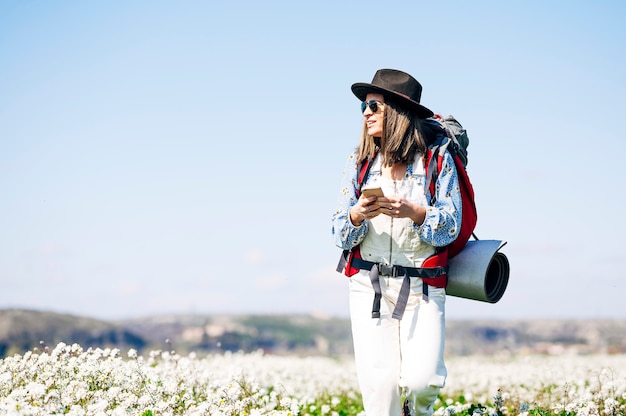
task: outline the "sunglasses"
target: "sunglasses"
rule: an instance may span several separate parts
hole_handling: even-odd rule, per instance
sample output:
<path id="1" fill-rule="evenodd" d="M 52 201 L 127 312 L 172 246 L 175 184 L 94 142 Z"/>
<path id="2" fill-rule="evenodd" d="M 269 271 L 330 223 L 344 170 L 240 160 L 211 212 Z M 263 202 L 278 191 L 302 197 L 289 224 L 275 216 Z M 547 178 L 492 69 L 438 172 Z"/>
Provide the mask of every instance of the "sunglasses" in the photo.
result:
<path id="1" fill-rule="evenodd" d="M 381 102 L 376 100 L 371 100 L 368 102 L 361 102 L 361 110 L 363 114 L 368 106 L 372 112 L 376 113 L 380 110 L 382 110 L 383 105 L 385 104 Z"/>

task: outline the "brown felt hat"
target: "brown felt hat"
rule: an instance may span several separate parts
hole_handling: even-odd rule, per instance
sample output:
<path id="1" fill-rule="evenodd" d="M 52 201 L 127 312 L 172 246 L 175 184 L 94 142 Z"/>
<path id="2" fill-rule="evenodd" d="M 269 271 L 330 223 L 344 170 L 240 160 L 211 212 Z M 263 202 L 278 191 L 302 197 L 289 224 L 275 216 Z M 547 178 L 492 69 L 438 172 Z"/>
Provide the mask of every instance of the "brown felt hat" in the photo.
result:
<path id="1" fill-rule="evenodd" d="M 385 98 L 398 103 L 417 114 L 421 118 L 433 117 L 433 112 L 420 104 L 422 88 L 421 84 L 414 78 L 410 75 L 402 71 L 391 69 L 380 69 L 375 74 L 371 83 L 354 83 L 351 88 L 353 93 L 362 101 L 364 101 L 368 93 L 377 93 L 382 94 Z"/>

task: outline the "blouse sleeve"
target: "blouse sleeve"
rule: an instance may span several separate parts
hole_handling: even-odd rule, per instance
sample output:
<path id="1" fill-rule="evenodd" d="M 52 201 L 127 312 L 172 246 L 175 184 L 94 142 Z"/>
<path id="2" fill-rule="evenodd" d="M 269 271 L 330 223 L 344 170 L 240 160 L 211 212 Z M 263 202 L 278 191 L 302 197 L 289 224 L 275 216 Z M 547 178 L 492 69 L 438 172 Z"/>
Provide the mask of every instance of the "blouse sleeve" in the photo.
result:
<path id="1" fill-rule="evenodd" d="M 357 186 L 357 179 L 358 173 L 356 152 L 348 157 L 344 167 L 341 181 L 338 206 L 332 218 L 332 232 L 335 244 L 342 249 L 350 249 L 356 246 L 362 242 L 366 235 L 368 230 L 368 220 L 363 221 L 359 227 L 352 224 L 349 213 L 350 209 L 359 200 L 356 194 Z"/>
<path id="2" fill-rule="evenodd" d="M 426 216 L 424 222 L 420 225 L 416 225 L 421 239 L 432 246 L 439 247 L 447 245 L 454 241 L 458 235 L 460 230 L 462 214 L 462 202 L 457 172 L 453 159 L 449 152 L 445 150 L 441 171 L 438 176 L 435 188 L 436 196 L 434 205 L 427 207 Z"/>

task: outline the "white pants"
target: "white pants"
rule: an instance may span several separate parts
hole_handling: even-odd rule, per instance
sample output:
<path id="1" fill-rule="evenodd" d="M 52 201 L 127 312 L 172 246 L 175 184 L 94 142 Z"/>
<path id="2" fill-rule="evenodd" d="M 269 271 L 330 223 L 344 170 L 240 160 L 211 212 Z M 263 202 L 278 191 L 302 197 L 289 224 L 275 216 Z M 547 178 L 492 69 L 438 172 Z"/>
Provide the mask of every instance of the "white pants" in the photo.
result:
<path id="1" fill-rule="evenodd" d="M 422 300 L 422 279 L 415 277 L 411 279 L 411 291 L 403 319 L 398 320 L 391 317 L 402 282 L 402 277 L 396 278 L 380 276 L 381 293 L 381 317 L 375 320 L 371 316 L 372 305 L 374 294 L 367 270 L 363 270 L 350 278 L 350 308 L 356 367 L 366 415 L 371 416 L 400 416 L 402 411 L 401 397 L 407 397 L 411 411 L 411 416 L 432 414 L 434 402 L 439 391 L 444 385 L 447 374 L 444 359 L 445 317 L 445 289 L 428 286 L 428 301 Z"/>

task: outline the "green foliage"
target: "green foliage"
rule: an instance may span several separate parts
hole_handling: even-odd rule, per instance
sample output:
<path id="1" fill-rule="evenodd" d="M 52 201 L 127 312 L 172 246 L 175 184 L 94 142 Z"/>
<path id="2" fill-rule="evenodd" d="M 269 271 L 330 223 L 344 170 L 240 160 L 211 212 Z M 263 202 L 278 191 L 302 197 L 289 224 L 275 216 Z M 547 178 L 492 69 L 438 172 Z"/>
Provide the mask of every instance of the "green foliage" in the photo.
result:
<path id="1" fill-rule="evenodd" d="M 527 413 L 531 416 L 574 416 L 577 414 L 573 412 L 568 412 L 564 410 L 560 412 L 557 412 L 551 411 L 547 409 L 543 409 L 537 408 L 538 409 L 532 409 Z"/>
<path id="2" fill-rule="evenodd" d="M 311 404 L 300 407 L 300 416 L 319 416 L 335 414 L 338 416 L 355 416 L 363 412 L 363 406 L 360 394 L 353 392 L 343 392 L 339 394 L 332 394 L 325 392 L 319 396 L 315 402 Z"/>

